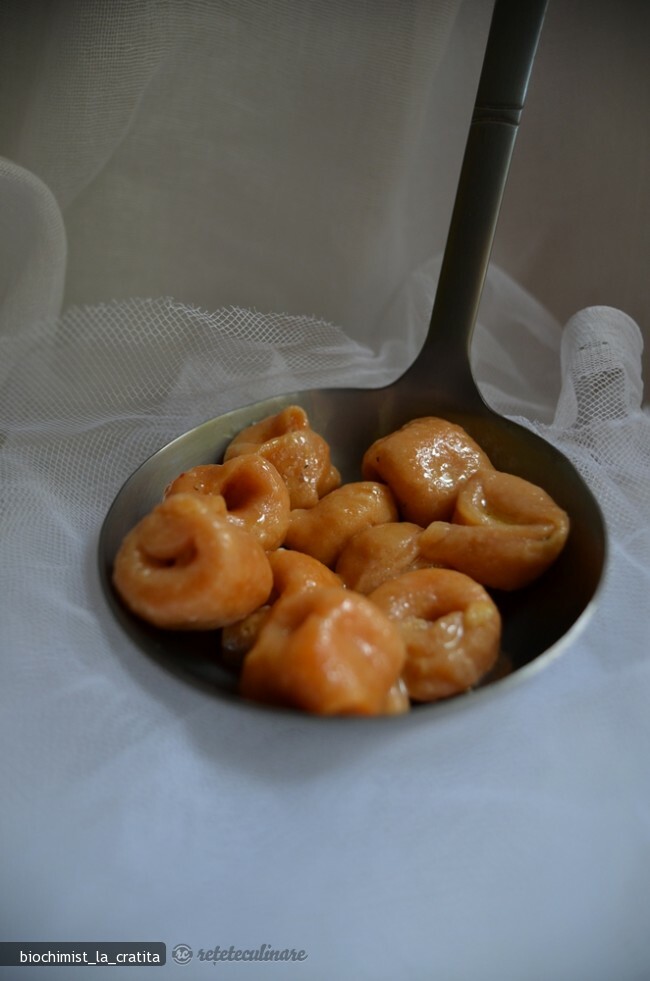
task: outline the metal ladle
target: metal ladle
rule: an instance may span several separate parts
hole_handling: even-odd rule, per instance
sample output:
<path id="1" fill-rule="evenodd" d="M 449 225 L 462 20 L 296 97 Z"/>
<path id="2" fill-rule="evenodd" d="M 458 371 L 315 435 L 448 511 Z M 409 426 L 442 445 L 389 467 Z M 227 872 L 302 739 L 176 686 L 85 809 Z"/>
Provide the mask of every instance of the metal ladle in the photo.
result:
<path id="1" fill-rule="evenodd" d="M 140 648 L 186 678 L 227 694 L 236 694 L 236 679 L 217 662 L 214 635 L 168 633 L 157 630 L 133 617 L 118 600 L 110 583 L 114 558 L 125 534 L 160 501 L 165 485 L 179 473 L 196 465 L 219 461 L 228 443 L 242 428 L 293 403 L 305 407 L 313 428 L 330 442 L 333 460 L 345 480 L 358 480 L 362 454 L 374 440 L 418 416 L 437 415 L 461 424 L 486 452 L 497 469 L 511 472 L 543 487 L 570 516 L 571 529 L 567 545 L 555 565 L 533 585 L 517 592 L 495 596 L 503 617 L 503 649 L 514 670 L 503 680 L 445 704 L 449 709 L 522 681 L 566 648 L 591 611 L 605 565 L 606 537 L 602 515 L 594 497 L 571 463 L 558 450 L 532 432 L 496 414 L 484 403 L 471 374 L 469 350 L 510 162 L 546 6 L 546 0 L 496 0 L 428 335 L 414 364 L 396 382 L 379 389 L 333 389 L 298 391 L 243 407 L 205 423 L 172 441 L 146 461 L 121 488 L 103 524 L 99 544 L 100 573 L 104 592 L 117 619 Z"/>

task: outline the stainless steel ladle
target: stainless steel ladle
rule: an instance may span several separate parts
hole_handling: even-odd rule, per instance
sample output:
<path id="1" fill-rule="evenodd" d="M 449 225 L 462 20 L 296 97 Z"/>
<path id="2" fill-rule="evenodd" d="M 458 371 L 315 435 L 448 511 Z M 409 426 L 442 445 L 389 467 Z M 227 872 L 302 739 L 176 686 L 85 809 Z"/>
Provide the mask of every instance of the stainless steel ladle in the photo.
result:
<path id="1" fill-rule="evenodd" d="M 124 535 L 160 500 L 166 484 L 180 472 L 200 464 L 219 461 L 227 444 L 242 428 L 293 403 L 305 407 L 313 427 L 330 442 L 334 462 L 345 480 L 360 479 L 359 467 L 364 451 L 375 439 L 422 415 L 437 415 L 461 424 L 482 446 L 498 469 L 514 473 L 544 487 L 571 518 L 571 531 L 566 548 L 554 566 L 531 587 L 509 594 L 494 594 L 503 616 L 503 649 L 514 670 L 506 679 L 446 704 L 450 708 L 487 695 L 495 688 L 520 682 L 567 647 L 592 608 L 605 566 L 606 536 L 602 514 L 592 494 L 571 463 L 558 450 L 528 430 L 496 414 L 484 403 L 471 374 L 469 350 L 510 162 L 547 0 L 496 0 L 427 340 L 414 363 L 396 382 L 380 389 L 326 389 L 294 392 L 241 408 L 204 423 L 171 442 L 146 461 L 122 487 L 107 515 L 100 534 L 99 555 L 101 582 L 111 608 L 129 636 L 141 649 L 181 675 L 224 694 L 236 694 L 236 679 L 218 663 L 214 635 L 168 633 L 157 630 L 134 618 L 118 600 L 110 582 L 113 561 Z"/>

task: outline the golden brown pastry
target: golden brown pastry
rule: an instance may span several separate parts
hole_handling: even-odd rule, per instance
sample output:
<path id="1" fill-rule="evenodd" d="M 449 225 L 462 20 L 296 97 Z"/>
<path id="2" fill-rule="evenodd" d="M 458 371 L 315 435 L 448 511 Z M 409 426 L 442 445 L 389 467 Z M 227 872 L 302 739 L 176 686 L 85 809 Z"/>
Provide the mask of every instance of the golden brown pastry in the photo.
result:
<path id="1" fill-rule="evenodd" d="M 246 454 L 234 458 L 223 464 L 200 465 L 182 473 L 165 490 L 165 497 L 178 493 L 194 493 L 206 495 L 221 495 L 225 501 L 228 519 L 250 532 L 259 539 L 265 550 L 271 550 L 281 546 L 289 525 L 290 504 L 289 495 L 285 483 L 276 469 L 269 461 L 256 454 Z"/>
<path id="2" fill-rule="evenodd" d="M 170 496 L 158 505 L 127 534 L 116 556 L 113 574 L 114 585 L 127 606 L 139 616 L 158 627 L 180 630 L 202 630 L 215 629 L 244 618 L 268 599 L 272 586 L 272 571 L 260 542 L 249 533 L 228 521 L 225 503 L 222 497 L 180 493 Z"/>
<path id="3" fill-rule="evenodd" d="M 538 578 L 556 559 L 565 545 L 569 531 L 569 517 L 543 489 L 519 477 L 494 470 L 479 473 L 470 478 L 461 489 L 455 507 L 452 523 L 435 522 L 422 532 L 419 541 L 420 553 L 433 563 L 462 571 L 487 587 L 509 590 L 522 588 Z"/>
<path id="4" fill-rule="evenodd" d="M 285 537 L 285 546 L 311 555 L 327 566 L 333 567 L 344 547 L 351 537 L 363 528 L 397 519 L 397 510 L 391 491 L 386 485 L 372 481 L 362 481 L 345 484 L 331 492 L 310 509 L 296 509 L 291 512 L 289 528 Z"/>
<path id="5" fill-rule="evenodd" d="M 404 522 L 389 522 L 365 528 L 355 534 L 345 545 L 336 563 L 335 570 L 347 587 L 365 594 L 370 593 L 385 580 L 406 572 L 434 564 L 421 556 L 419 545 L 422 528 L 412 523 Z"/>
<path id="6" fill-rule="evenodd" d="M 398 625 L 406 648 L 406 659 L 402 674 L 409 696 L 416 701 L 429 702 L 459 694 L 475 686 L 496 663 L 500 648 L 501 620 L 496 606 L 483 587 L 459 572 L 442 569 L 421 569 L 387 580 L 367 597 Z"/>
<path id="7" fill-rule="evenodd" d="M 436 417 L 422 417 L 414 420 L 372 444 L 363 456 L 362 474 L 365 479 L 383 481 L 391 488 L 403 519 L 424 527 L 436 520 L 447 520 L 451 518 L 459 490 L 472 474 L 482 469 L 491 469 L 490 459 L 462 427 Z"/>
<path id="8" fill-rule="evenodd" d="M 244 659 L 239 688 L 244 697 L 269 704 L 292 707 L 323 715 L 377 715 L 387 711 L 391 689 L 398 681 L 405 657 L 404 645 L 395 625 L 363 596 L 338 588 L 317 588 L 288 595 L 277 600 L 254 645 Z"/>
<path id="9" fill-rule="evenodd" d="M 290 406 L 276 414 L 265 418 L 241 431 L 231 442 L 227 448 L 224 457 L 225 462 L 240 454 L 258 453 L 273 464 L 284 480 L 288 490 L 292 508 L 308 508 L 314 506 L 321 497 L 340 485 L 340 474 L 332 464 L 329 444 L 312 429 L 306 411 L 298 406 Z"/>

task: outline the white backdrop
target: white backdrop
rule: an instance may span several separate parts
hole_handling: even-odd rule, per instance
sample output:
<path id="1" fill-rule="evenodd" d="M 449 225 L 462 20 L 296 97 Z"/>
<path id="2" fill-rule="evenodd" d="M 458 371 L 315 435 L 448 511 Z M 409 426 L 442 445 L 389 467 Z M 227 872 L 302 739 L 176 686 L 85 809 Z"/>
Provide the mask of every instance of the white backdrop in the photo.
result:
<path id="1" fill-rule="evenodd" d="M 650 584 L 650 444 L 641 370 L 648 319 L 648 131 L 647 5 L 551 1 L 473 346 L 474 370 L 489 401 L 540 430 L 573 458 L 600 499 L 611 532 L 608 574 L 595 615 L 568 652 L 520 688 L 480 706 L 382 728 L 253 715 L 181 685 L 135 651 L 110 618 L 96 580 L 96 538 L 110 501 L 133 468 L 167 439 L 205 418 L 264 395 L 324 383 L 379 384 L 412 360 L 426 328 L 491 7 L 484 0 L 324 2 L 232 0 L 5 0 L 0 6 L 0 576 L 2 847 L 1 940 L 161 940 L 169 946 L 303 947 L 308 960 L 285 967 L 221 963 L 219 976 L 507 981 L 647 981 L 650 963 L 646 910 L 650 896 L 648 588 Z M 201 978 L 211 967 L 194 957 L 190 965 L 165 967 L 167 974 Z"/>

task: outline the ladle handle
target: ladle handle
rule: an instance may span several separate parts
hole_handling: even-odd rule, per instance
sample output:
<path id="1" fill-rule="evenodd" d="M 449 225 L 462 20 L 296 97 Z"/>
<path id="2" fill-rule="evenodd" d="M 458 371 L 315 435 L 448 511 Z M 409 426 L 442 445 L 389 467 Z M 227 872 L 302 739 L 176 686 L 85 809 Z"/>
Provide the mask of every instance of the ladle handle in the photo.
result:
<path id="1" fill-rule="evenodd" d="M 469 366 L 470 341 L 475 324 L 515 141 L 548 0 L 496 0 L 483 61 L 473 116 L 469 131 L 430 324 L 425 344 L 408 374 L 428 387 L 435 383 L 437 393 L 443 398 L 447 392 L 451 402 L 477 400 L 479 396 Z"/>

